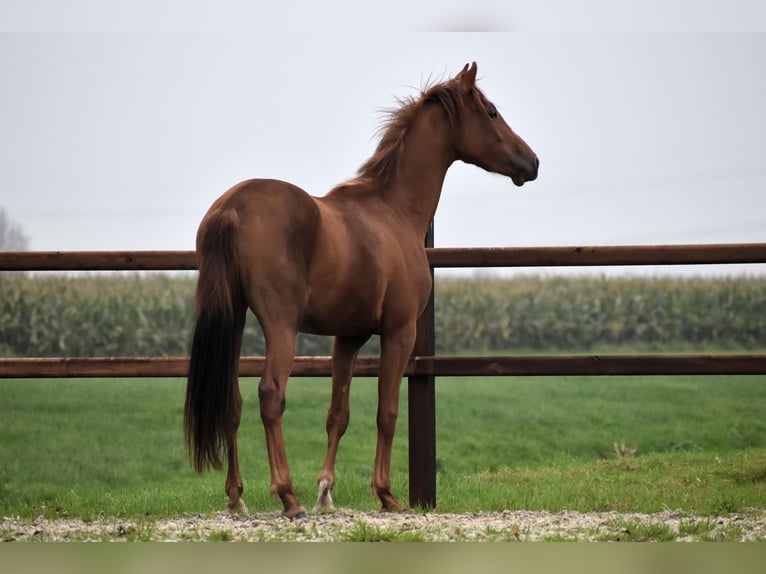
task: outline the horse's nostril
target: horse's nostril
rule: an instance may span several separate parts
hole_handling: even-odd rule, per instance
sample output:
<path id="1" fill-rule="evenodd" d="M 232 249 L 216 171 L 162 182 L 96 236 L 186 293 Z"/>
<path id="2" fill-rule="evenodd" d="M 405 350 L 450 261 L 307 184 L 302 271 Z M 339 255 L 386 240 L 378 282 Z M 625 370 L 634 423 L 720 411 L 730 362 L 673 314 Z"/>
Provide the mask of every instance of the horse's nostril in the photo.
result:
<path id="1" fill-rule="evenodd" d="M 533 155 L 531 159 L 527 162 L 528 169 L 531 174 L 537 174 L 539 167 L 539 160 L 538 156 L 534 155 Z"/>
<path id="2" fill-rule="evenodd" d="M 538 174 L 539 166 L 539 158 L 535 155 L 534 158 L 532 162 L 532 167 L 530 171 L 530 181 L 536 179 Z"/>

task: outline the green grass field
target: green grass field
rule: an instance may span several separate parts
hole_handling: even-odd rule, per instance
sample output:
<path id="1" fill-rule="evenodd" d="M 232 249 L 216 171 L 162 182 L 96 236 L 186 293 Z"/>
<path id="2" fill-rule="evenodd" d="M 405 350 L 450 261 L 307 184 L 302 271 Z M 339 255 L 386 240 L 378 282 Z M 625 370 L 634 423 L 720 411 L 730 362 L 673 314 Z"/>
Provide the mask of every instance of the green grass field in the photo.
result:
<path id="1" fill-rule="evenodd" d="M 437 420 L 438 510 L 453 512 L 508 509 L 655 511 L 675 507 L 709 516 L 766 504 L 766 376 L 728 377 L 441 378 L 437 382 Z M 182 432 L 184 382 L 176 379 L 98 379 L 90 380 L 1 380 L 0 394 L 0 515 L 38 515 L 155 517 L 214 512 L 224 508 L 223 473 L 194 474 L 187 461 Z M 329 399 L 329 380 L 295 379 L 289 383 L 284 428 L 295 488 L 306 506 L 314 505 L 316 475 L 323 461 L 325 444 L 324 419 Z M 352 385 L 351 425 L 339 448 L 335 505 L 360 510 L 378 509 L 369 487 L 375 440 L 375 380 L 358 378 Z M 267 459 L 257 403 L 257 380 L 244 380 L 245 412 L 239 440 L 246 501 L 251 511 L 276 510 L 281 506 L 269 496 Z M 405 381 L 392 466 L 394 490 L 402 502 L 407 502 L 407 426 Z"/>

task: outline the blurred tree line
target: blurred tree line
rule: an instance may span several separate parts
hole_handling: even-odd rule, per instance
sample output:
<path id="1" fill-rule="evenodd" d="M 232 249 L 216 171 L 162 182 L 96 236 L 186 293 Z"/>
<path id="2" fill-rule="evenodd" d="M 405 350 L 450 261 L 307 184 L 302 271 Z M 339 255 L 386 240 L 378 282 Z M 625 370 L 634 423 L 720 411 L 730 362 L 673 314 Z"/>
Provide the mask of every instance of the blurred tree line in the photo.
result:
<path id="1" fill-rule="evenodd" d="M 5 208 L 0 208 L 0 251 L 24 251 L 28 249 L 29 243 L 29 239 L 24 233 L 21 226 L 11 221 L 8 217 Z"/>

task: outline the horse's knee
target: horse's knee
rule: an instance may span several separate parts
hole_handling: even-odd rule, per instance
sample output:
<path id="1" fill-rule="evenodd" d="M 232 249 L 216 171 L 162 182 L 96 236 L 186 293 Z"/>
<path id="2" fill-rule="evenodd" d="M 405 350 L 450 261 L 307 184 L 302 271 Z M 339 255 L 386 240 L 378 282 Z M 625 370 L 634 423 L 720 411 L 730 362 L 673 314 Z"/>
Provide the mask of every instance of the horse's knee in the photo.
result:
<path id="1" fill-rule="evenodd" d="M 274 422 L 280 419 L 285 409 L 286 403 L 284 393 L 281 392 L 273 380 L 262 379 L 259 385 L 258 390 L 261 417 L 264 423 Z"/>
<path id="2" fill-rule="evenodd" d="M 326 421 L 326 431 L 328 435 L 334 432 L 338 433 L 342 436 L 345 432 L 348 426 L 350 417 L 348 410 L 337 410 L 329 409 Z"/>
<path id="3" fill-rule="evenodd" d="M 391 440 L 394 436 L 396 424 L 398 416 L 398 410 L 395 406 L 394 408 L 384 409 L 379 409 L 377 416 L 377 426 L 378 430 L 387 440 Z"/>

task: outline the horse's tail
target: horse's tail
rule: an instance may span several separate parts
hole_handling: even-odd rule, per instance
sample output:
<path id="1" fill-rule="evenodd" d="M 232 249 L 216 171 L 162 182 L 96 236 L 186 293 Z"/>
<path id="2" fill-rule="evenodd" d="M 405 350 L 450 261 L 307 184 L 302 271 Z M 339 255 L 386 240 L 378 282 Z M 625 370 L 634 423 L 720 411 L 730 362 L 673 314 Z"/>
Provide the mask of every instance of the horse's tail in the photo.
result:
<path id="1" fill-rule="evenodd" d="M 236 236 L 238 217 L 234 210 L 217 212 L 206 217 L 200 229 L 197 242 L 199 273 L 196 291 L 196 308 L 191 346 L 185 405 L 184 423 L 190 460 L 197 473 L 210 467 L 222 469 L 222 453 L 227 446 L 235 414 L 235 389 L 243 324 L 244 305 L 236 258 Z"/>

